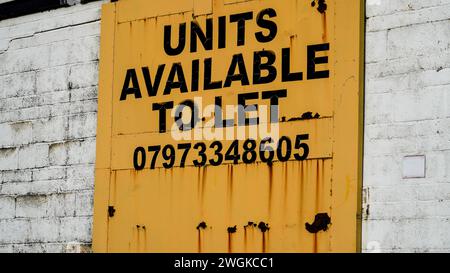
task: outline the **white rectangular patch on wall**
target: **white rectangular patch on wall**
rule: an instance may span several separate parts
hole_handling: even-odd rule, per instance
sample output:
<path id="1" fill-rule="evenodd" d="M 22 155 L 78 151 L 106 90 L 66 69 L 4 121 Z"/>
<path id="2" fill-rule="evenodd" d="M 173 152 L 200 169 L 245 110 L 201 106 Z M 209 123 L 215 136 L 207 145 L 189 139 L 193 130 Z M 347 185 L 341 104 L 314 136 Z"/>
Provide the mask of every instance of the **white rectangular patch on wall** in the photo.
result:
<path id="1" fill-rule="evenodd" d="M 404 179 L 415 178 L 425 178 L 426 172 L 426 157 L 424 156 L 407 156 L 403 158 L 402 169 L 402 174 Z"/>

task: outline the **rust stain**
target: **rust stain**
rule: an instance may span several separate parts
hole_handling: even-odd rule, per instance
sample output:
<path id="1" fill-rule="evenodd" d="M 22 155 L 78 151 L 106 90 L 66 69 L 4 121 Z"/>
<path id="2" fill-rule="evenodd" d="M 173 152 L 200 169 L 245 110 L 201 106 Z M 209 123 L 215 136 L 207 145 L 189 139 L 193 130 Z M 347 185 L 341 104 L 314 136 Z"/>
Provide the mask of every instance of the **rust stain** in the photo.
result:
<path id="1" fill-rule="evenodd" d="M 237 229 L 237 228 L 236 224 L 234 227 L 229 227 L 227 228 L 228 236 L 228 253 L 232 253 L 232 234 L 236 233 Z"/>
<path id="2" fill-rule="evenodd" d="M 288 122 L 298 121 L 309 120 L 316 119 L 320 119 L 320 114 L 318 113 L 313 114 L 313 112 L 305 112 L 298 117 L 294 117 L 289 119 Z"/>
<path id="3" fill-rule="evenodd" d="M 248 250 L 248 232 L 252 232 L 252 239 L 253 237 L 253 231 L 256 226 L 257 228 L 257 224 L 255 222 L 251 221 L 249 221 L 247 225 L 244 226 L 244 248 L 246 253 Z"/>
<path id="4" fill-rule="evenodd" d="M 244 251 L 247 252 L 247 226 L 244 226 Z"/>
<path id="5" fill-rule="evenodd" d="M 140 252 L 140 225 L 136 225 L 137 231 L 137 252 Z"/>
<path id="6" fill-rule="evenodd" d="M 144 236 L 144 251 L 147 251 L 147 230 L 145 226 L 143 226 Z"/>
<path id="7" fill-rule="evenodd" d="M 267 164 L 267 165 L 269 169 L 269 202 L 268 207 L 269 217 L 271 216 L 272 212 L 272 207 L 273 189 L 273 163 L 271 162 Z"/>
<path id="8" fill-rule="evenodd" d="M 317 4 L 317 11 L 323 14 L 325 13 L 327 9 L 327 5 L 325 0 L 314 0 L 311 2 L 311 6 L 314 7 L 316 7 Z"/>
<path id="9" fill-rule="evenodd" d="M 318 253 L 318 245 L 317 234 L 314 234 L 314 240 L 313 249 L 313 253 Z"/>
<path id="10" fill-rule="evenodd" d="M 272 200 L 273 182 L 273 164 L 268 164 L 269 172 L 269 187 L 268 204 L 268 210 L 269 218 L 271 214 Z"/>
<path id="11" fill-rule="evenodd" d="M 331 219 L 328 214 L 329 213 L 319 213 L 315 216 L 313 224 L 305 223 L 305 227 L 307 231 L 311 233 L 316 234 L 321 231 L 327 231 L 331 223 Z"/>
<path id="12" fill-rule="evenodd" d="M 283 200 L 284 210 L 284 214 L 286 214 L 287 208 L 286 210 L 287 206 L 288 186 L 288 162 L 285 162 L 284 165 L 284 196 Z"/>
<path id="13" fill-rule="evenodd" d="M 130 169 L 130 175 L 134 178 L 132 179 L 134 183 L 135 182 L 137 174 L 137 171 L 134 169 Z"/>
<path id="14" fill-rule="evenodd" d="M 201 169 L 203 169 L 202 178 L 202 192 L 201 196 L 203 202 L 204 199 L 205 191 L 205 187 L 207 179 L 207 166 L 205 166 Z"/>
<path id="15" fill-rule="evenodd" d="M 230 233 L 228 233 L 228 253 L 232 253 L 232 234 Z"/>
<path id="16" fill-rule="evenodd" d="M 313 0 L 311 3 L 311 7 L 313 7 L 313 8 L 317 6 L 317 11 L 322 15 L 323 33 L 322 37 L 323 41 L 326 41 L 327 37 L 327 24 L 326 11 L 328 7 L 325 0 Z"/>
<path id="17" fill-rule="evenodd" d="M 110 217 L 114 217 L 115 213 L 116 210 L 115 210 L 114 206 L 108 206 L 108 216 Z"/>
<path id="18" fill-rule="evenodd" d="M 114 172 L 113 190 L 113 201 L 115 204 L 116 196 L 117 196 L 116 193 L 117 185 L 116 187 L 117 183 L 116 184 L 117 180 L 117 171 L 114 170 L 113 172 Z"/>
<path id="19" fill-rule="evenodd" d="M 233 165 L 228 165 L 228 189 L 229 201 L 230 205 L 231 205 L 233 194 Z"/>
<path id="20" fill-rule="evenodd" d="M 201 237 L 201 231 L 202 230 L 198 229 L 198 253 L 202 253 L 202 246 L 201 248 L 202 243 L 200 242 L 202 242 Z"/>
<path id="21" fill-rule="evenodd" d="M 270 229 L 269 225 L 268 223 L 260 222 L 258 225 L 258 230 L 259 228 L 262 234 L 262 252 L 265 253 L 267 248 L 266 235 Z"/>
<path id="22" fill-rule="evenodd" d="M 207 226 L 206 222 L 202 221 L 201 224 L 200 222 L 196 228 L 198 232 L 198 253 L 202 253 L 202 235 L 203 231 L 207 228 Z"/>
<path id="23" fill-rule="evenodd" d="M 199 167 L 197 170 L 197 193 L 200 199 L 201 202 L 202 200 L 202 191 L 201 193 L 202 188 L 201 171 Z"/>
<path id="24" fill-rule="evenodd" d="M 262 253 L 266 253 L 266 242 L 265 233 L 262 233 Z"/>
<path id="25" fill-rule="evenodd" d="M 303 209 L 304 191 L 304 171 L 303 173 L 304 162 L 300 162 L 297 166 L 299 167 L 299 176 L 300 180 L 299 191 L 299 217 L 298 219 L 301 224 L 303 221 Z M 302 225 L 300 224 L 299 226 L 301 227 Z"/>
<path id="26" fill-rule="evenodd" d="M 316 160 L 316 202 L 315 207 L 316 205 L 316 211 L 319 211 L 320 201 L 320 179 L 321 179 L 320 175 L 320 171 L 319 160 Z"/>

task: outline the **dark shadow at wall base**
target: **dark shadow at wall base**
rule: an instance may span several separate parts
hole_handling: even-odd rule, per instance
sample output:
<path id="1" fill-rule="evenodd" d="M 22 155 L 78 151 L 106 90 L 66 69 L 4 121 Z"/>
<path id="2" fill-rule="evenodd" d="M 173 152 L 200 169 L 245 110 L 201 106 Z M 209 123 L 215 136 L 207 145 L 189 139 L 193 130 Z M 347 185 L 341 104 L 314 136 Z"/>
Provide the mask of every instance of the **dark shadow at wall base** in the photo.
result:
<path id="1" fill-rule="evenodd" d="M 31 14 L 69 6 L 72 1 L 62 0 L 15 0 L 0 4 L 0 20 L 18 17 Z M 83 0 L 75 2 L 86 3 L 95 1 L 99 0 Z"/>

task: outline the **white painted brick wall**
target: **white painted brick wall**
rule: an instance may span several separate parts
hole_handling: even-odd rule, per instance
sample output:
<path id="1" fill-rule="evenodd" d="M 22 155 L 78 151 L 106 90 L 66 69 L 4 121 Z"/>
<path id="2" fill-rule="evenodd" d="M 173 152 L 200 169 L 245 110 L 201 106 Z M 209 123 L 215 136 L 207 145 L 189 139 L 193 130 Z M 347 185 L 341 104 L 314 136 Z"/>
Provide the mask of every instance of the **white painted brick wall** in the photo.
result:
<path id="1" fill-rule="evenodd" d="M 91 241 L 97 98 L 100 1 L 89 4 L 0 21 L 0 252 L 66 252 L 81 244 L 82 251 L 89 251 Z M 450 251 L 450 120 L 450 4 L 450 0 L 367 0 L 365 125 L 363 211 L 363 251 L 379 250 L 386 252 Z M 411 155 L 426 155 L 426 177 L 419 179 L 402 179 L 402 158 Z"/>
<path id="2" fill-rule="evenodd" d="M 450 75 L 450 0 L 367 0 L 366 64 L 364 172 L 363 209 L 363 252 L 377 250 L 376 245 L 383 252 L 450 252 Z M 424 155 L 426 159 L 426 178 L 402 179 L 402 158 L 411 155 Z"/>
<path id="3" fill-rule="evenodd" d="M 93 189 L 94 179 L 95 145 L 97 114 L 97 92 L 100 22 L 100 11 L 102 0 L 88 4 L 59 9 L 17 18 L 0 21 L 0 252 L 60 252 L 73 251 L 70 247 L 74 241 L 83 251 L 89 251 L 92 238 Z"/>

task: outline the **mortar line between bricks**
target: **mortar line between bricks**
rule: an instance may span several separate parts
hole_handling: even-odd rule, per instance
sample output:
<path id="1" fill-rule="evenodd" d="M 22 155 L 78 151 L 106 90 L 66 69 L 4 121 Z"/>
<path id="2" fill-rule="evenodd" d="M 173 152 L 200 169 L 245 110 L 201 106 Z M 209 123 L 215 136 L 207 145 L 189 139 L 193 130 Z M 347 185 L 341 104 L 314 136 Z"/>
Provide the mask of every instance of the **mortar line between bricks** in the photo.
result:
<path id="1" fill-rule="evenodd" d="M 91 88 L 95 88 L 99 86 L 97 85 L 88 85 L 90 86 L 78 87 L 80 88 L 65 89 L 55 90 L 42 92 L 25 95 L 9 97 L 2 98 L 2 100 L 15 99 L 23 99 L 31 97 L 38 97 L 44 95 L 52 95 L 56 93 L 62 92 L 75 91 L 75 92 L 79 90 L 90 90 Z M 97 97 L 94 98 L 86 99 L 83 100 L 90 100 L 97 99 Z M 25 107 L 23 108 L 16 108 L 19 109 L 26 109 L 31 107 Z M 73 100 L 73 102 L 76 101 L 82 101 L 80 100 Z"/>
<path id="2" fill-rule="evenodd" d="M 58 68 L 65 67 L 70 67 L 79 65 L 92 64 L 98 64 L 99 60 L 99 58 L 85 61 L 70 62 L 62 64 L 55 65 L 39 68 L 32 69 L 21 71 L 12 72 L 10 73 L 0 74 L 0 77 L 10 76 L 14 76 L 17 74 L 21 74 L 35 72 L 35 73 L 45 71 L 45 70 Z M 91 85 L 94 86 L 98 86 L 96 85 Z M 78 88 L 73 88 L 76 89 L 80 89 Z M 81 87 L 84 88 L 86 87 Z"/>
<path id="3" fill-rule="evenodd" d="M 420 25 L 424 25 L 428 24 L 437 23 L 448 21 L 450 21 L 450 19 L 448 18 L 446 19 L 437 20 L 431 21 L 426 21 L 418 23 L 412 23 L 410 24 L 393 27 L 385 28 L 378 28 L 374 30 L 370 30 L 366 32 L 369 33 L 380 31 L 389 31 L 403 28 L 407 28 Z"/>
<path id="4" fill-rule="evenodd" d="M 67 104 L 65 105 L 70 104 L 74 102 L 91 102 L 99 99 L 97 98 L 91 98 L 93 99 L 75 100 L 71 100 L 63 102 L 52 103 L 46 104 L 42 104 L 35 106 L 23 108 L 10 109 L 6 111 L 0 111 L 0 113 L 5 113 L 17 111 L 32 109 L 40 107 L 51 106 L 55 106 L 55 104 L 59 104 L 62 105 Z M 53 115 L 47 116 L 48 118 L 65 116 L 70 117 L 75 116 L 86 113 L 97 113 L 97 111 L 91 111 L 87 112 L 73 113 L 66 115 Z M 11 122 L 1 122 L 0 124 L 7 123 L 11 123 L 14 121 L 9 121 Z M 41 118 L 37 118 L 40 119 L 45 119 L 45 117 Z M 31 119 L 29 120 L 24 120 L 27 121 L 31 121 Z"/>
<path id="5" fill-rule="evenodd" d="M 57 141 L 53 141 L 45 142 L 47 141 L 32 142 L 25 144 L 18 145 L 12 146 L 0 146 L 0 149 L 17 149 L 28 146 L 37 145 L 47 145 L 58 144 L 82 142 L 90 140 L 95 140 L 97 136 L 89 136 L 87 137 L 82 137 Z M 94 164 L 92 163 L 78 163 L 81 164 Z M 27 168 L 30 169 L 37 169 L 35 168 Z M 37 167 L 40 168 L 46 168 L 44 167 Z M 22 170 L 27 170 L 25 169 L 19 169 Z"/>
<path id="6" fill-rule="evenodd" d="M 98 113 L 98 111 L 87 111 L 85 112 L 73 113 L 58 115 L 44 116 L 40 118 L 31 119 L 15 120 L 0 122 L 0 124 L 11 124 L 22 123 L 40 120 L 47 119 L 47 120 L 52 118 L 59 117 L 73 117 L 84 114 L 89 114 Z M 6 111 L 0 111 L 0 114 L 13 112 L 16 111 L 24 110 L 42 107 L 54 105 L 55 104 L 50 104 L 48 105 L 44 105 L 33 107 L 23 108 Z M 97 98 L 92 98 L 94 99 L 89 99 L 77 101 L 71 101 L 74 102 L 91 101 L 98 100 Z M 70 102 L 66 102 L 64 103 L 60 103 L 63 104 L 70 104 Z"/>
<path id="7" fill-rule="evenodd" d="M 391 58 L 387 58 L 383 60 L 377 61 L 367 62 L 364 64 L 369 65 L 373 65 L 377 64 L 382 65 L 384 64 L 384 66 L 386 62 L 390 62 L 401 61 L 410 60 L 410 57 L 406 57 L 402 56 L 404 57 Z M 441 57 L 442 55 L 442 53 L 437 53 L 436 55 L 426 54 L 418 54 L 414 56 L 416 57 Z M 405 72 L 397 74 L 392 74 L 393 76 L 396 75 L 409 74 L 416 71 L 420 71 L 424 69 L 422 68 L 414 70 L 413 70 L 408 73 L 409 72 Z M 450 50 L 448 50 L 447 54 L 450 54 Z M 449 68 L 447 65 L 446 67 L 442 67 L 443 69 L 445 68 Z M 427 69 L 430 70 L 435 70 L 433 69 Z"/>
<path id="8" fill-rule="evenodd" d="M 10 170 L 0 170 L 0 172 L 11 172 L 30 171 L 47 169 L 56 168 L 69 168 L 73 166 L 78 167 L 82 166 L 89 167 L 95 167 L 95 163 L 75 163 L 77 164 L 61 165 L 47 166 L 43 167 L 27 168 L 18 169 Z M 57 142 L 56 144 L 58 144 Z"/>
<path id="9" fill-rule="evenodd" d="M 97 113 L 97 111 L 90 111 L 88 112 L 83 112 L 75 113 L 68 115 L 59 115 L 45 116 L 37 118 L 24 120 L 25 121 L 37 121 L 50 118 L 57 117 L 70 117 L 78 115 L 83 114 Z M 12 123 L 16 122 L 12 120 L 10 121 L 5 121 L 0 124 L 3 124 Z M 14 110 L 12 111 L 4 112 L 0 112 L 0 114 L 4 113 L 8 113 L 16 111 L 18 111 L 19 110 Z M 30 108 L 25 108 L 28 109 L 32 109 Z"/>
<path id="10" fill-rule="evenodd" d="M 390 12 L 392 13 L 378 14 L 370 16 L 367 16 L 366 19 L 369 18 L 381 17 L 385 16 L 400 15 L 404 15 L 401 13 L 411 13 L 436 8 L 436 9 L 439 8 L 447 6 L 449 6 L 449 4 L 447 2 L 446 4 L 440 5 L 439 4 L 430 6 L 422 7 L 418 9 L 410 10 L 397 10 Z"/>

